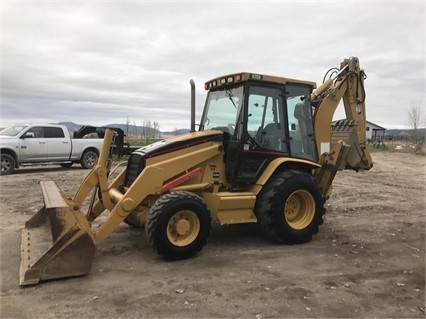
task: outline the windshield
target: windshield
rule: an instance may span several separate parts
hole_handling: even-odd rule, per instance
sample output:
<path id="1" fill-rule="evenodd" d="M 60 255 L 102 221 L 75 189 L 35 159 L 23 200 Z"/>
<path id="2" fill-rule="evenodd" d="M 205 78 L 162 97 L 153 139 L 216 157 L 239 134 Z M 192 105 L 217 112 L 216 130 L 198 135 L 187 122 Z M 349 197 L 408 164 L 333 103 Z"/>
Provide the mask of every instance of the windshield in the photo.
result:
<path id="1" fill-rule="evenodd" d="M 14 136 L 18 135 L 21 131 L 25 129 L 28 126 L 13 126 L 4 129 L 0 131 L 0 135 L 7 136 Z"/>
<path id="2" fill-rule="evenodd" d="M 227 88 L 216 91 L 209 91 L 206 103 L 205 111 L 202 118 L 201 130 L 209 130 L 213 129 L 220 130 L 232 133 L 235 128 L 242 105 L 243 97 L 243 86 L 239 86 L 231 89 Z"/>

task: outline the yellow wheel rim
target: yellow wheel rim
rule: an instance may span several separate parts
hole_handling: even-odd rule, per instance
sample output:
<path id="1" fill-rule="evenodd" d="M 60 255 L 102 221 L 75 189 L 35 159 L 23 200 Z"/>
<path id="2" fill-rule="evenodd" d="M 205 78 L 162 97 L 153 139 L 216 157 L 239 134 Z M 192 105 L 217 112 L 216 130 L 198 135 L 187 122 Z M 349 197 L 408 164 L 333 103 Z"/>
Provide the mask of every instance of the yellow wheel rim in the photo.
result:
<path id="1" fill-rule="evenodd" d="M 304 190 L 297 190 L 290 195 L 285 204 L 284 211 L 284 216 L 289 226 L 296 230 L 300 230 L 306 228 L 312 221 L 315 215 L 315 211 L 316 207 L 314 198 L 308 191 Z"/>
<path id="2" fill-rule="evenodd" d="M 176 246 L 182 247 L 191 244 L 195 240 L 198 235 L 200 231 L 200 222 L 197 216 L 194 212 L 186 210 L 178 212 L 172 216 L 168 223 L 167 228 L 167 237 L 170 242 Z"/>

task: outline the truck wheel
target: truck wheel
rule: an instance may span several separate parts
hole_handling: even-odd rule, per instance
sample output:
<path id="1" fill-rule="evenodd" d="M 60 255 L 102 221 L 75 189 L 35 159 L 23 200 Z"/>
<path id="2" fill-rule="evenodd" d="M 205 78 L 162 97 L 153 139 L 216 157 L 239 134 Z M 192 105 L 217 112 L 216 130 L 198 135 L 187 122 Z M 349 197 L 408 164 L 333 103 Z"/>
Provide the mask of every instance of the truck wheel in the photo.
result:
<path id="1" fill-rule="evenodd" d="M 188 258 L 193 256 L 199 252 L 207 242 L 209 236 L 211 231 L 211 217 L 210 212 L 206 204 L 202 198 L 195 194 L 187 191 L 177 191 L 166 194 L 159 198 L 151 208 L 147 216 L 145 226 L 147 239 L 157 253 L 167 259 L 176 260 Z"/>
<path id="2" fill-rule="evenodd" d="M 318 233 L 318 228 L 323 222 L 323 215 L 325 211 L 324 205 L 325 201 L 321 189 L 312 176 L 304 172 L 295 170 L 290 170 L 275 173 L 265 185 L 258 196 L 255 207 L 255 213 L 261 230 L 266 237 L 273 241 L 280 243 L 294 244 L 306 242 L 311 240 L 313 234 Z"/>
<path id="3" fill-rule="evenodd" d="M 2 154 L 1 155 L 1 175 L 5 175 L 12 174 L 14 171 L 16 163 L 14 157 L 6 153 Z"/>
<path id="4" fill-rule="evenodd" d="M 86 150 L 83 154 L 80 162 L 83 168 L 88 169 L 90 169 L 94 167 L 98 157 L 98 154 L 94 151 L 90 150 Z"/>

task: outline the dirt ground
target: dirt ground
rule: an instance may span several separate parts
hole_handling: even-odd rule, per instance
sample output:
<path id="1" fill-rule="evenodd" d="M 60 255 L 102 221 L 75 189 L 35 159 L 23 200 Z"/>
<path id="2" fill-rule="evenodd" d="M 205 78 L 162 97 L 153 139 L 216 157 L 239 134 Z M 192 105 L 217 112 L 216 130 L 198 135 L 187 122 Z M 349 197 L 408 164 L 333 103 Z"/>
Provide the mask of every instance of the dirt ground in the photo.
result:
<path id="1" fill-rule="evenodd" d="M 1 273 L 0 318 L 134 318 L 138 317 L 161 318 L 306 318 L 310 317 L 337 318 L 425 318 L 425 190 L 426 164 L 425 157 L 405 153 L 373 152 L 374 168 L 368 172 L 341 172 L 335 179 L 333 196 L 327 203 L 327 212 L 319 233 L 307 244 L 291 246 L 274 244 L 264 239 L 254 224 L 230 226 L 214 226 L 211 238 L 201 253 L 194 258 L 177 262 L 167 262 L 156 255 L 146 241 L 143 230 L 132 228 L 124 224 L 104 242 L 97 251 L 89 276 L 47 282 L 25 288 L 19 288 L 20 232 L 24 223 L 44 204 L 38 180 L 54 180 L 71 197 L 87 172 L 78 166 L 66 170 L 57 166 L 23 168 L 13 175 L 0 177 L 1 197 Z"/>

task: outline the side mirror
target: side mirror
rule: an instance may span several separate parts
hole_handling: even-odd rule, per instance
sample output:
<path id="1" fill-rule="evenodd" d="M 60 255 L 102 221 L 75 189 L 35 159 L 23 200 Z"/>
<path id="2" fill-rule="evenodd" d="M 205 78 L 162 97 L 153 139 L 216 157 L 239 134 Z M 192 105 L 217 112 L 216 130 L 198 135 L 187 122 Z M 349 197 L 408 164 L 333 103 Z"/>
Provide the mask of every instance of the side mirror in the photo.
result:
<path id="1" fill-rule="evenodd" d="M 292 123 L 291 126 L 291 131 L 295 131 L 296 129 L 296 124 Z"/>
<path id="2" fill-rule="evenodd" d="M 32 132 L 26 132 L 25 134 L 20 137 L 23 138 L 34 138 L 35 136 L 36 135 Z"/>

